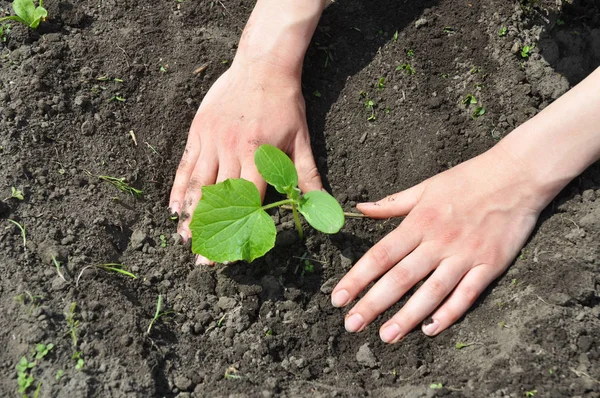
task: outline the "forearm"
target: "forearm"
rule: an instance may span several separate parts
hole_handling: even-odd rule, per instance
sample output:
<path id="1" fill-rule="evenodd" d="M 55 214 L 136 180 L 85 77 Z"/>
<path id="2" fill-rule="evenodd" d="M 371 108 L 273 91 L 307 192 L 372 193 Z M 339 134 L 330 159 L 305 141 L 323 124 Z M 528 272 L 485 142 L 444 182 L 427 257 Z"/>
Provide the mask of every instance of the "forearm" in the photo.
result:
<path id="1" fill-rule="evenodd" d="M 498 149 L 508 153 L 527 175 L 534 190 L 539 196 L 539 206 L 546 206 L 566 184 L 600 158 L 600 67 L 582 82 L 542 111 L 542 112 L 515 130 L 497 145 Z"/>
<path id="2" fill-rule="evenodd" d="M 243 67 L 250 67 L 266 71 L 270 74 L 286 74 L 299 81 L 302 69 L 303 59 L 325 4 L 325 0 L 258 0 L 241 37 L 234 63 Z"/>

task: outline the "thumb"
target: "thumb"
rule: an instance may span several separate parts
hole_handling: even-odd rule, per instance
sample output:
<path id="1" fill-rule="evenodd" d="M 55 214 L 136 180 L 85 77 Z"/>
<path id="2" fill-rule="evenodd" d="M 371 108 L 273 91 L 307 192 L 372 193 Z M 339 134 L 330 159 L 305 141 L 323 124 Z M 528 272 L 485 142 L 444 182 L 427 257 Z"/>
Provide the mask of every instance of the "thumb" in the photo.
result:
<path id="1" fill-rule="evenodd" d="M 314 190 L 322 190 L 323 188 L 319 172 L 316 165 L 310 144 L 310 141 L 308 133 L 303 134 L 301 133 L 297 136 L 293 151 L 291 154 L 291 159 L 295 164 L 298 174 L 300 190 L 305 193 Z"/>
<path id="2" fill-rule="evenodd" d="M 376 202 L 364 203 L 357 204 L 357 209 L 367 216 L 373 218 L 387 218 L 407 215 L 415 206 L 419 200 L 424 190 L 427 180 L 413 187 L 386 197 Z"/>

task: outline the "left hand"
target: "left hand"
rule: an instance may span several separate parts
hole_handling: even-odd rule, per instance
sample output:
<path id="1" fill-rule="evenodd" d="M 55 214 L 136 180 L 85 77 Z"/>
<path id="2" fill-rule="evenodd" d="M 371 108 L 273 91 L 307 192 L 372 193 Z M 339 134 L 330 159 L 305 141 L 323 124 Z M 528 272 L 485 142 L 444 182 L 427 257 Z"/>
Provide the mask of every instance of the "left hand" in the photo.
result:
<path id="1" fill-rule="evenodd" d="M 403 297 L 415 284 L 430 275 L 424 283 L 400 310 L 380 328 L 380 337 L 386 343 L 396 343 L 428 317 L 422 328 L 426 335 L 433 336 L 448 328 L 462 316 L 491 282 L 504 272 L 522 248 L 533 229 L 539 214 L 548 201 L 535 188 L 531 174 L 508 149 L 498 145 L 487 152 L 425 181 L 416 186 L 373 203 L 358 204 L 359 211 L 372 218 L 406 217 L 398 227 L 369 250 L 336 286 L 332 293 L 332 304 L 338 307 L 346 306 L 375 279 L 381 278 L 351 309 L 345 319 L 345 327 L 350 332 L 361 332 L 379 315 Z"/>

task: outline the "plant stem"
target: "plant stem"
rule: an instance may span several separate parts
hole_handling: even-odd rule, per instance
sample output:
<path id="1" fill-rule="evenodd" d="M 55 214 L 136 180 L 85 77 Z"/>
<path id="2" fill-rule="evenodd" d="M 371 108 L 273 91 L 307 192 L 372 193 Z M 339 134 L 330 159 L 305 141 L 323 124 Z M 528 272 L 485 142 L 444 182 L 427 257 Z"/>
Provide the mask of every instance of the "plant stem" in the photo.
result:
<path id="1" fill-rule="evenodd" d="M 276 207 L 284 205 L 291 204 L 293 205 L 296 202 L 292 199 L 287 199 L 283 200 L 266 205 L 263 206 L 262 209 L 265 210 Z"/>
<path id="2" fill-rule="evenodd" d="M 296 227 L 297 230 L 301 241 L 304 237 L 302 227 L 298 212 L 296 203 L 292 203 L 292 207 L 293 215 Z"/>

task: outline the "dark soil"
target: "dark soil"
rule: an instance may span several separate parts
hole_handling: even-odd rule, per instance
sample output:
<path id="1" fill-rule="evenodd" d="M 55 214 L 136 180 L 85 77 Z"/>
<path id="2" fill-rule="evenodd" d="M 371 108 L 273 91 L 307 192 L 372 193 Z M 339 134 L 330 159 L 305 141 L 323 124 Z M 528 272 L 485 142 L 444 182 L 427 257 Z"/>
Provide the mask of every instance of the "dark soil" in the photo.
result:
<path id="1" fill-rule="evenodd" d="M 347 334 L 343 327 L 344 311 L 331 307 L 328 296 L 335 283 L 366 250 L 401 221 L 349 220 L 341 233 L 330 237 L 309 231 L 305 244 L 297 240 L 289 213 L 274 214 L 279 232 L 277 248 L 256 262 L 195 268 L 190 248 L 180 244 L 167 211 L 168 194 L 192 118 L 206 91 L 232 60 L 240 33 L 254 3 L 246 0 L 157 0 L 107 0 L 45 1 L 51 18 L 35 33 L 14 24 L 0 47 L 0 387 L 1 396 L 18 396 L 16 363 L 39 343 L 55 346 L 31 371 L 35 379 L 28 392 L 31 397 L 40 382 L 39 397 L 341 396 L 412 397 L 427 396 L 490 397 L 600 397 L 600 296 L 598 291 L 600 260 L 600 165 L 596 164 L 569 185 L 545 211 L 532 238 L 508 272 L 489 288 L 465 318 L 435 339 L 414 330 L 403 342 L 390 347 L 380 342 L 377 331 L 383 317 L 361 334 Z M 348 211 L 359 201 L 377 199 L 410 186 L 485 151 L 515 127 L 537 113 L 600 64 L 600 7 L 596 0 L 576 0 L 560 9 L 555 1 L 337 0 L 326 9 L 305 61 L 304 88 L 315 156 L 328 186 Z M 102 174 L 122 178 L 144 193 L 138 199 L 97 178 Z M 120 262 L 139 277 L 135 280 L 95 268 L 85 267 Z M 476 96 L 487 112 L 473 120 L 474 107 L 461 104 L 468 93 Z M 160 293 L 169 313 L 157 321 L 147 335 Z M 75 303 L 76 345 L 67 326 L 71 305 Z M 375 102 L 375 121 L 364 105 L 366 95 Z M 518 56 L 522 45 L 535 45 L 528 59 Z M 10 199 L 12 186 L 24 191 L 24 200 Z M 413 76 L 395 68 L 408 63 L 417 71 Z M 315 271 L 304 270 L 300 257 L 309 257 Z M 8 218 L 26 226 L 25 246 L 19 230 Z M 77 351 L 85 364 L 75 370 Z M 9 11 L 11 2 L 0 0 L 0 7 Z M 206 63 L 208 68 L 195 76 L 194 70 Z M 384 89 L 376 88 L 380 77 L 385 77 Z M 52 260 L 61 262 L 62 279 Z M 455 343 L 473 344 L 459 350 Z"/>

